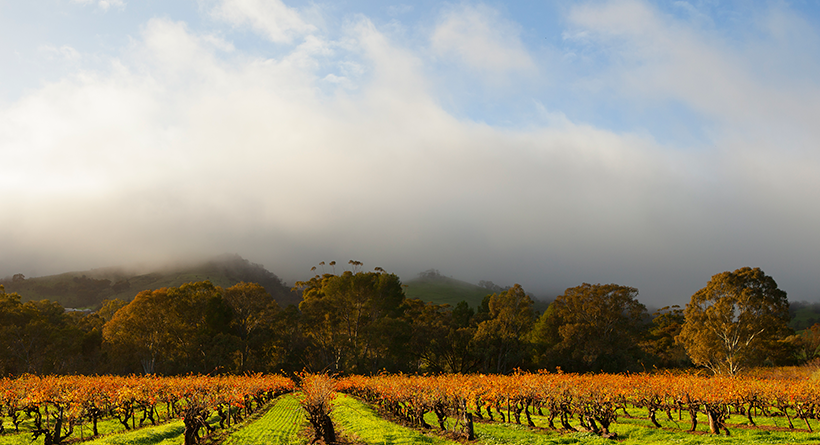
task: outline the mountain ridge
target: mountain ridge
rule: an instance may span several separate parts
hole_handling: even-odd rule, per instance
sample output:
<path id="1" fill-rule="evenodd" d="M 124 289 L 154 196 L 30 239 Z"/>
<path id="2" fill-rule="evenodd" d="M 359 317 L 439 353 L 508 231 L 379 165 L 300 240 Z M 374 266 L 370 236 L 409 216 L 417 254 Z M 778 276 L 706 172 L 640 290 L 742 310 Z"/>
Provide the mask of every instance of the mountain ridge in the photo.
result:
<path id="1" fill-rule="evenodd" d="M 207 280 L 218 286 L 226 288 L 241 282 L 253 282 L 262 285 L 281 306 L 296 304 L 300 301 L 299 295 L 291 291 L 280 278 L 260 265 L 251 262 L 236 254 L 226 254 L 203 261 L 158 268 L 154 270 L 132 271 L 122 267 L 107 267 L 82 271 L 77 271 L 39 277 L 26 278 L 20 274 L 0 280 L 8 293 L 17 292 L 23 301 L 47 299 L 58 302 L 65 307 L 79 308 L 96 307 L 105 300 L 119 298 L 130 302 L 140 291 L 159 289 L 165 287 L 177 287 L 185 283 Z"/>

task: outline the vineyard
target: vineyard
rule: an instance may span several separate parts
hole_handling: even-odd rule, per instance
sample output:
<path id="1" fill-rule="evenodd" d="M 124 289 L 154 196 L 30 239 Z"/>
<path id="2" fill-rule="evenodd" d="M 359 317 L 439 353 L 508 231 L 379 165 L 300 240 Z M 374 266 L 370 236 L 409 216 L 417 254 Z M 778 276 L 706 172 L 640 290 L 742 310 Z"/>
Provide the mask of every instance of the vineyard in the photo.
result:
<path id="1" fill-rule="evenodd" d="M 216 427 L 208 420 L 215 412 L 220 427 L 229 427 L 276 397 L 294 389 L 293 382 L 284 376 L 251 376 L 206 377 L 202 376 L 176 377 L 140 377 L 26 376 L 21 378 L 0 380 L 0 410 L 5 417 L 0 417 L 0 432 L 9 433 L 30 432 L 34 439 L 42 438 L 44 445 L 58 445 L 67 441 L 100 436 L 100 422 L 105 423 L 107 432 L 112 430 L 112 424 L 118 423 L 123 430 L 132 430 L 147 424 L 154 425 L 174 419 L 181 419 L 184 426 L 184 444 L 198 443 L 202 432 L 209 433 Z"/>
<path id="2" fill-rule="evenodd" d="M 320 374 L 297 375 L 298 385 L 287 377 L 266 375 L 237 376 L 135 377 L 30 376 L 0 380 L 0 444 L 42 443 L 48 445 L 93 440 L 87 443 L 173 443 L 274 444 L 319 442 L 368 443 L 450 443 L 470 441 L 477 443 L 555 443 L 608 441 L 664 441 L 666 436 L 699 438 L 723 436 L 725 441 L 765 435 L 768 442 L 811 443 L 820 442 L 820 382 L 799 370 L 734 378 L 663 374 L 608 374 L 586 375 L 555 373 L 500 375 L 448 375 L 426 376 L 394 375 L 331 377 Z M 139 433 L 143 439 L 116 441 L 116 436 Z"/>

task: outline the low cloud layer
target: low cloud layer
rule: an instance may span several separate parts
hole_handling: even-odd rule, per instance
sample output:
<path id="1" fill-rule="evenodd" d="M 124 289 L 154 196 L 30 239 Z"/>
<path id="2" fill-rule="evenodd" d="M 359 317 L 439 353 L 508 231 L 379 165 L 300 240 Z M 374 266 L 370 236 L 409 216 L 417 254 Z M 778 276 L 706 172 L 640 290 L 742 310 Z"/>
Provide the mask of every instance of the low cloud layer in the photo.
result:
<path id="1" fill-rule="evenodd" d="M 38 275 L 110 265 L 163 262 L 234 251 L 291 281 L 305 278 L 319 261 L 356 259 L 409 278 L 429 267 L 468 281 L 491 280 L 500 284 L 518 283 L 538 294 L 553 294 L 583 282 L 638 286 L 642 300 L 652 304 L 683 303 L 714 274 L 744 266 L 763 267 L 793 299 L 818 299 L 820 154 L 817 148 L 820 108 L 815 28 L 786 8 L 760 12 L 756 36 L 738 43 L 698 20 L 672 16 L 640 1 L 592 2 L 567 9 L 561 46 L 536 48 L 524 44 L 521 27 L 490 6 L 464 4 L 443 9 L 421 32 L 428 38 L 405 39 L 408 31 L 355 14 L 331 31 L 322 11 L 299 10 L 278 2 L 228 0 L 203 4 L 203 13 L 218 24 L 252 33 L 276 45 L 269 56 L 237 46 L 228 33 L 196 29 L 184 21 L 155 17 L 102 68 L 78 68 L 0 108 L 0 247 L 0 275 Z M 519 99 L 532 93 L 519 120 L 509 123 L 473 118 L 455 74 L 462 71 L 477 92 Z M 611 123 L 561 106 L 567 94 L 624 112 Z M 770 57 L 802 69 L 770 66 Z M 54 51 L 78 57 L 69 46 Z M 675 132 L 697 135 L 676 140 Z M 444 75 L 433 69 L 447 62 Z"/>

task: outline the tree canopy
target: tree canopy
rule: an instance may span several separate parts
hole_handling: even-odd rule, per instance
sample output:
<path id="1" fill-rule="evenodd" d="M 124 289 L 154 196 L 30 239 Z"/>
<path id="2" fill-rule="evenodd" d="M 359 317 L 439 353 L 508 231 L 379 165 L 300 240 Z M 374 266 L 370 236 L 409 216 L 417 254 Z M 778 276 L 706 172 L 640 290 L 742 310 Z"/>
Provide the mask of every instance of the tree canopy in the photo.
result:
<path id="1" fill-rule="evenodd" d="M 553 357 L 557 357 L 557 363 L 574 371 L 616 371 L 637 369 L 641 353 L 638 347 L 639 336 L 643 328 L 646 311 L 645 306 L 636 300 L 638 290 L 631 287 L 614 284 L 591 284 L 585 283 L 580 286 L 569 288 L 562 295 L 558 296 L 551 306 L 540 318 L 534 334 L 540 342 L 542 348 L 552 348 Z"/>
<path id="2" fill-rule="evenodd" d="M 731 272 L 724 272 L 713 276 L 706 286 L 694 294 L 684 312 L 685 322 L 677 341 L 683 344 L 695 364 L 709 368 L 716 374 L 734 375 L 745 367 L 762 364 L 776 349 L 777 342 L 790 334 L 789 321 L 789 305 L 786 293 L 779 289 L 774 279 L 758 268 L 745 267 Z"/>
<path id="3" fill-rule="evenodd" d="M 346 369 L 361 372 L 369 372 L 384 365 L 378 358 L 386 357 L 385 351 L 393 346 L 391 340 L 402 331 L 389 328 L 398 323 L 405 296 L 398 276 L 380 270 L 376 272 L 346 271 L 340 275 L 324 274 L 296 284 L 296 288 L 302 290 L 303 300 L 298 307 L 305 318 L 305 329 L 317 352 L 316 356 L 323 366 L 334 371 Z"/>

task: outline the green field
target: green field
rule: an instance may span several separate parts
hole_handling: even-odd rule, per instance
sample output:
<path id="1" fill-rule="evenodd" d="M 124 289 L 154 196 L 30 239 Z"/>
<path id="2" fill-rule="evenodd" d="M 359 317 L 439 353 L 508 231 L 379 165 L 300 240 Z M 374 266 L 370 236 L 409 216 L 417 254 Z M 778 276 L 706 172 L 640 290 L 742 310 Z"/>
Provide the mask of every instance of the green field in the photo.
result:
<path id="1" fill-rule="evenodd" d="M 805 307 L 798 307 L 794 312 L 789 326 L 796 331 L 798 331 L 809 328 L 815 324 L 820 322 L 820 306 L 816 305 L 812 305 Z"/>
<path id="2" fill-rule="evenodd" d="M 458 443 L 429 434 L 424 434 L 419 431 L 401 426 L 383 419 L 377 415 L 372 408 L 350 396 L 339 394 L 335 400 L 334 410 L 331 416 L 335 424 L 343 435 L 358 442 L 369 444 L 391 444 L 396 445 L 425 444 L 444 445 Z"/>
<path id="3" fill-rule="evenodd" d="M 406 282 L 405 294 L 407 298 L 415 298 L 425 301 L 440 304 L 447 304 L 454 306 L 460 302 L 465 300 L 474 309 L 479 307 L 484 297 L 493 293 L 492 291 L 466 282 L 447 277 L 440 276 L 432 279 L 417 279 Z"/>
<path id="4" fill-rule="evenodd" d="M 230 435 L 222 443 L 226 445 L 267 445 L 304 444 L 308 442 L 308 436 L 299 434 L 307 427 L 307 421 L 296 397 L 292 393 L 278 398 L 267 412 L 259 419 Z"/>
<path id="5" fill-rule="evenodd" d="M 526 444 L 530 445 L 551 444 L 621 444 L 626 445 L 653 444 L 820 444 L 820 434 L 803 431 L 782 431 L 778 429 L 788 426 L 784 418 L 775 418 L 755 417 L 756 423 L 766 429 L 749 429 L 747 419 L 742 416 L 731 416 L 727 423 L 732 436 L 718 436 L 708 434 L 708 421 L 704 415 L 699 415 L 697 433 L 691 433 L 681 430 L 688 430 L 690 426 L 688 414 L 684 415 L 682 420 L 668 420 L 662 412 L 656 416 L 663 429 L 654 428 L 646 418 L 647 410 L 632 408 L 628 410 L 632 418 L 619 416 L 618 421 L 611 425 L 610 431 L 618 434 L 616 440 L 605 439 L 588 432 L 561 432 L 547 429 L 548 422 L 545 416 L 531 415 L 536 429 L 513 423 L 499 423 L 499 416 L 495 414 L 496 422 L 475 421 L 476 444 Z M 435 415 L 429 412 L 424 419 L 431 425 L 438 425 Z M 820 421 L 811 421 L 814 431 L 820 426 Z M 572 420 L 571 424 L 575 429 L 579 427 L 577 420 Z M 448 420 L 447 425 L 448 429 L 452 427 L 452 420 Z M 523 413 L 521 419 L 522 423 L 526 423 Z M 800 424 L 794 423 L 799 428 Z"/>

